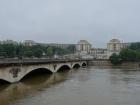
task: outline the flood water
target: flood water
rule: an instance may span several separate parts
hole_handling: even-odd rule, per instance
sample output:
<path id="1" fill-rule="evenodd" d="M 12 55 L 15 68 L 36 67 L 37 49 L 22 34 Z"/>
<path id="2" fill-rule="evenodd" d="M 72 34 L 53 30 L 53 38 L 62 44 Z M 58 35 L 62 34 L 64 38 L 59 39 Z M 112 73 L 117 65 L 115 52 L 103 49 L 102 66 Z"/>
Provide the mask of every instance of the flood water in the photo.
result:
<path id="1" fill-rule="evenodd" d="M 62 72 L 54 74 L 48 75 L 47 73 L 42 75 L 34 76 L 32 76 L 29 78 L 21 81 L 21 82 L 9 85 L 1 85 L 0 88 L 0 105 L 140 105 L 140 69 L 117 68 L 106 68 L 92 67 L 88 67 L 86 68 L 82 68 L 74 70 L 71 70 L 67 72 Z"/>

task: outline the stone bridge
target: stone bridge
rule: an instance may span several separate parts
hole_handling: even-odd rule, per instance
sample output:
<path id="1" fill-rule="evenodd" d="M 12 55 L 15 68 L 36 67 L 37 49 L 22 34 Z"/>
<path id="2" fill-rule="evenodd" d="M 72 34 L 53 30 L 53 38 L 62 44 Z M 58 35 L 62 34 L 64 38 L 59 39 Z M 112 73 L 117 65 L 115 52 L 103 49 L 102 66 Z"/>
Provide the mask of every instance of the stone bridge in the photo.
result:
<path id="1" fill-rule="evenodd" d="M 28 74 L 34 71 L 39 69 L 41 70 L 45 70 L 49 72 L 54 73 L 62 70 L 64 71 L 69 69 L 76 68 L 83 66 L 85 66 L 89 63 L 88 62 L 87 60 L 44 60 L 46 59 L 38 60 L 32 60 L 34 59 L 26 60 L 17 60 L 11 59 L 13 60 L 9 59 L 7 60 L 3 59 L 5 60 L 0 60 L 0 80 L 2 80 L 12 83 L 17 82 L 21 80 L 23 78 Z"/>

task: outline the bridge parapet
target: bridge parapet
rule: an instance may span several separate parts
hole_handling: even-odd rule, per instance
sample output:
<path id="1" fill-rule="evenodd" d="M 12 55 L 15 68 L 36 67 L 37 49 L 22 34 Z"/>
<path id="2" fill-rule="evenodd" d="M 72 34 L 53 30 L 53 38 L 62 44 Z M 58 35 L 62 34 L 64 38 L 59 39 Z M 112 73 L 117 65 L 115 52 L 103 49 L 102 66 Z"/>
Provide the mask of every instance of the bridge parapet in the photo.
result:
<path id="1" fill-rule="evenodd" d="M 86 62 L 91 60 L 89 59 L 21 59 L 23 60 L 15 59 L 0 59 L 0 66 L 6 66 L 11 65 L 9 66 L 14 65 L 21 65 L 19 64 L 25 65 L 23 64 L 27 65 L 30 64 L 28 65 L 33 64 L 47 64 L 45 63 L 49 64 L 54 63 L 59 63 L 74 62 L 79 62 L 86 61 Z"/>

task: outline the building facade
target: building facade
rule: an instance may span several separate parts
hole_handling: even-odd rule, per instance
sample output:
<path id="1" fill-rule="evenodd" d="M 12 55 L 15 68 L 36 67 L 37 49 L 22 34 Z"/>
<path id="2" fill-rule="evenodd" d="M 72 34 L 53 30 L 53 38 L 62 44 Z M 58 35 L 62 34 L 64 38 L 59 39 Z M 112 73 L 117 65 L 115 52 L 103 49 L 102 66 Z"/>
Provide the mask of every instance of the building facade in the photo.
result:
<path id="1" fill-rule="evenodd" d="M 91 56 L 95 59 L 109 59 L 110 57 L 113 53 L 118 54 L 119 54 L 122 49 L 127 48 L 132 44 L 130 43 L 124 43 L 122 42 L 118 39 L 113 39 L 111 40 L 107 43 L 107 44 L 106 48 L 92 48 L 91 44 L 87 41 L 85 40 L 81 40 L 77 43 L 76 48 L 76 52 L 81 56 L 86 56 L 84 55 L 89 56 L 89 55 Z"/>
<path id="2" fill-rule="evenodd" d="M 43 45 L 47 46 L 60 48 L 65 48 L 63 49 L 70 47 L 70 46 L 74 46 L 75 48 L 76 44 L 64 44 L 52 43 L 47 43 Z"/>
<path id="3" fill-rule="evenodd" d="M 11 40 L 2 40 L 4 41 L 0 41 L 0 44 L 14 44 L 14 45 L 18 44 L 18 42 Z"/>
<path id="4" fill-rule="evenodd" d="M 116 39 L 113 39 L 108 42 L 110 43 L 107 43 L 107 53 L 108 59 L 113 53 L 118 54 L 119 54 L 120 50 L 121 52 L 122 46 L 122 42 L 121 44 L 120 40 Z"/>
<path id="5" fill-rule="evenodd" d="M 90 55 L 93 56 L 94 59 L 107 59 L 107 49 L 103 48 L 105 49 L 101 48 L 92 48 L 90 51 Z"/>
<path id="6" fill-rule="evenodd" d="M 38 44 L 35 42 L 36 41 L 31 40 L 25 40 L 23 43 L 23 45 L 28 46 L 33 46 Z"/>
<path id="7" fill-rule="evenodd" d="M 81 40 L 77 43 L 76 48 L 76 52 L 80 54 L 89 54 L 91 49 L 91 45 L 88 41 L 84 40 Z"/>
<path id="8" fill-rule="evenodd" d="M 122 42 L 118 39 L 113 39 L 108 42 L 110 43 L 107 43 L 107 54 L 108 58 L 107 56 L 108 59 L 113 53 L 118 54 L 119 54 L 122 49 L 127 48 L 132 44 L 130 43 L 124 43 Z"/>

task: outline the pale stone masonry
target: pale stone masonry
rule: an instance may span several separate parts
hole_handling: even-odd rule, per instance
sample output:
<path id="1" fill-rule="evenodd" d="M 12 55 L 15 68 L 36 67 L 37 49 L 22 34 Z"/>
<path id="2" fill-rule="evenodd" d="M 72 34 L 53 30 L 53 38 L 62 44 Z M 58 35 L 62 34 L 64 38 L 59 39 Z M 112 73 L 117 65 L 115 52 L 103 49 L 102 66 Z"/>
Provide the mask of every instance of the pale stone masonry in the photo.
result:
<path id="1" fill-rule="evenodd" d="M 113 39 L 108 42 L 110 43 L 107 43 L 107 58 L 109 58 L 113 53 L 118 54 L 119 54 L 121 50 L 130 46 L 132 44 L 130 43 L 124 43 L 122 42 L 118 39 Z"/>
<path id="2" fill-rule="evenodd" d="M 103 48 L 92 48 L 90 51 L 90 55 L 94 57 L 92 58 L 101 59 L 106 59 L 107 57 L 107 49 Z"/>
<path id="3" fill-rule="evenodd" d="M 81 56 L 85 56 L 85 55 L 89 56 L 89 54 L 92 58 L 99 59 L 109 59 L 110 57 L 113 53 L 118 54 L 119 54 L 122 49 L 125 48 L 129 47 L 131 44 L 132 43 L 124 43 L 119 40 L 119 39 L 114 39 L 110 40 L 107 44 L 106 48 L 92 48 L 91 44 L 87 41 L 85 40 L 81 40 L 77 43 L 76 48 L 77 53 Z"/>
<path id="4" fill-rule="evenodd" d="M 91 49 L 91 45 L 88 41 L 84 40 L 81 40 L 77 43 L 76 48 L 77 53 L 84 54 L 89 54 Z"/>

